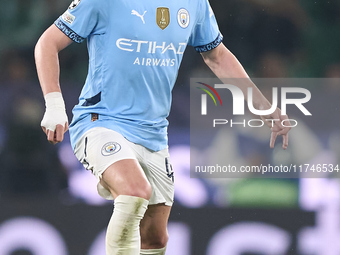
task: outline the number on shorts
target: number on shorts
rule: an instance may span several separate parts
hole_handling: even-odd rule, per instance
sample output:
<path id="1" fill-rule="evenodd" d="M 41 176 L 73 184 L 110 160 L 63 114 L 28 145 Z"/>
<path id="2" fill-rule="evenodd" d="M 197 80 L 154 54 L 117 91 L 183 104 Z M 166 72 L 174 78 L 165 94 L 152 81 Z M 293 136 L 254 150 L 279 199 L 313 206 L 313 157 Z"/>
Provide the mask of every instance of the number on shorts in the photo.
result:
<path id="1" fill-rule="evenodd" d="M 171 178 L 172 182 L 174 182 L 174 174 L 172 166 L 170 162 L 169 163 L 169 158 L 165 158 L 165 163 L 167 174 L 168 177 Z"/>

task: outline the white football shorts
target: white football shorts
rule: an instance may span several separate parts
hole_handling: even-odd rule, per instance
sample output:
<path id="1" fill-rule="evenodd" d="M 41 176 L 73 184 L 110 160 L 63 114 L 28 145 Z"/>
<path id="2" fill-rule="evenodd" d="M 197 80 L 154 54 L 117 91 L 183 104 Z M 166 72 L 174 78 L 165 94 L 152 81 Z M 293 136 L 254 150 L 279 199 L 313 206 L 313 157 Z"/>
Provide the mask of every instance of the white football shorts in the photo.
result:
<path id="1" fill-rule="evenodd" d="M 168 206 L 172 206 L 174 198 L 174 175 L 172 167 L 169 160 L 169 153 L 167 148 L 163 150 L 155 152 L 148 149 L 141 145 L 130 142 L 119 133 L 109 129 L 101 127 L 98 127 L 88 130 L 77 143 L 74 152 L 78 160 L 83 164 L 86 169 L 91 171 L 98 179 L 97 191 L 104 199 L 113 200 L 111 193 L 101 185 L 99 181 L 104 171 L 111 165 L 119 160 L 128 159 L 136 159 L 140 164 L 145 173 L 148 180 L 152 188 L 152 194 L 149 203 L 151 205 L 164 203 Z"/>

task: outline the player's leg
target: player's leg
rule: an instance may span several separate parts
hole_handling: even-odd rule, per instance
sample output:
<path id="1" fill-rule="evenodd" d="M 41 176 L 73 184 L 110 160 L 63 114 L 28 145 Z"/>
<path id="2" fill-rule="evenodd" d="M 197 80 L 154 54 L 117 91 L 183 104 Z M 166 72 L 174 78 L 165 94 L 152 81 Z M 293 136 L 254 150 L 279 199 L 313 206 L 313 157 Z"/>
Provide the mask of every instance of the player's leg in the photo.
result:
<path id="1" fill-rule="evenodd" d="M 136 159 L 135 155 L 126 139 L 116 132 L 103 128 L 93 128 L 84 135 L 80 140 L 75 147 L 75 153 L 77 157 L 87 169 L 91 170 L 96 177 L 99 178 L 102 185 L 98 184 L 98 191 L 100 195 L 107 199 L 111 199 L 115 198 L 115 208 L 107 230 L 107 242 L 106 247 L 108 255 L 124 254 L 125 255 L 139 255 L 140 249 L 140 239 L 139 224 L 145 213 L 151 193 L 151 187 L 142 169 Z"/>
<path id="2" fill-rule="evenodd" d="M 145 214 L 141 222 L 140 228 L 141 238 L 141 250 L 140 255 L 164 255 L 165 253 L 168 237 L 167 226 L 168 220 L 170 213 L 171 207 L 163 204 L 159 204 L 157 205 L 150 205 Z"/>
<path id="3" fill-rule="evenodd" d="M 139 226 L 140 222 L 143 217 L 148 205 L 148 201 L 151 195 L 151 188 L 142 169 L 137 161 L 132 159 L 126 159 L 116 162 L 108 167 L 102 175 L 102 182 L 111 193 L 115 200 L 115 206 L 113 214 L 108 225 L 106 237 L 106 253 L 109 255 L 121 254 L 132 255 L 139 255 L 140 247 L 140 237 Z"/>
<path id="4" fill-rule="evenodd" d="M 107 168 L 102 174 L 101 183 L 106 189 L 110 191 L 114 199 L 120 195 L 124 195 L 140 197 L 149 200 L 151 195 L 151 187 L 148 181 L 144 172 L 136 159 L 124 159 L 114 163 Z"/>
<path id="5" fill-rule="evenodd" d="M 152 195 L 149 201 L 149 206 L 141 223 L 141 238 L 142 244 L 141 255 L 164 255 L 168 239 L 167 225 L 174 197 L 174 179 L 172 167 L 170 161 L 168 150 L 166 149 L 156 152 L 152 152 L 148 150 L 144 150 L 144 160 L 141 165 L 152 187 Z"/>

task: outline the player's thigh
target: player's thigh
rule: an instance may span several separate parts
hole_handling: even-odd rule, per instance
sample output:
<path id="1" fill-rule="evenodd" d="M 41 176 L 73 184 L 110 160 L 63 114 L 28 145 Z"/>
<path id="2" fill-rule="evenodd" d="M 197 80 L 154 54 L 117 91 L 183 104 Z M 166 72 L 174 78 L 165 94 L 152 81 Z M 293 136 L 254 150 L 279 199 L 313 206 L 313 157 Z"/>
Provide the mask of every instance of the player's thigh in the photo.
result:
<path id="1" fill-rule="evenodd" d="M 127 195 L 132 196 L 141 197 L 148 200 L 151 195 L 151 187 L 146 177 L 144 172 L 136 159 L 124 159 L 116 162 L 111 165 L 103 172 L 101 184 L 106 188 L 109 189 L 114 199 L 115 198 L 120 195 Z"/>
<path id="2" fill-rule="evenodd" d="M 151 192 L 150 184 L 148 182 L 146 176 L 137 160 L 137 157 L 134 151 L 131 147 L 131 143 L 124 138 L 121 134 L 112 130 L 100 127 L 96 127 L 86 132 L 82 138 L 77 143 L 75 147 L 75 154 L 79 161 L 83 163 L 84 167 L 92 172 L 98 179 L 102 185 L 98 185 L 98 191 L 101 196 L 107 199 L 112 199 L 120 195 L 129 195 L 147 198 Z"/>
<path id="3" fill-rule="evenodd" d="M 155 205 L 149 205 L 149 206 L 141 222 L 140 227 L 141 239 L 142 249 L 157 249 L 165 247 L 168 240 L 168 236 L 167 227 L 169 217 L 171 209 L 171 207 L 163 204 L 159 204 Z"/>

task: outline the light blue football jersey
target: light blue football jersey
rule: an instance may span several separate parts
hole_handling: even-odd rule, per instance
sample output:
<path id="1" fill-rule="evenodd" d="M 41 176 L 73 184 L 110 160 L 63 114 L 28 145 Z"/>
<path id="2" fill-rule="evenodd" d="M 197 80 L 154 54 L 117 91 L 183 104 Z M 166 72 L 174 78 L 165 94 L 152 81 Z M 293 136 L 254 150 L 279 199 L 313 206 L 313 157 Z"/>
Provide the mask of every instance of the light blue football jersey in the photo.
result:
<path id="1" fill-rule="evenodd" d="M 70 128 L 71 143 L 73 148 L 80 137 L 88 130 L 94 127 L 104 127 L 117 131 L 130 141 L 144 146 L 154 151 L 158 151 L 167 147 L 167 117 L 169 113 L 171 104 L 171 95 L 186 46 L 191 45 L 199 52 L 208 51 L 218 46 L 222 40 L 214 14 L 207 0 L 141 0 L 137 1 L 109 0 L 74 0 L 67 11 L 55 21 L 55 25 L 70 38 L 79 44 L 86 38 L 88 43 L 89 65 L 87 78 L 79 99 L 79 104 L 73 108 L 73 118 Z M 95 113 L 99 116 L 98 120 L 91 122 L 91 113 Z"/>

